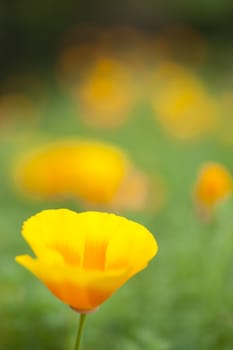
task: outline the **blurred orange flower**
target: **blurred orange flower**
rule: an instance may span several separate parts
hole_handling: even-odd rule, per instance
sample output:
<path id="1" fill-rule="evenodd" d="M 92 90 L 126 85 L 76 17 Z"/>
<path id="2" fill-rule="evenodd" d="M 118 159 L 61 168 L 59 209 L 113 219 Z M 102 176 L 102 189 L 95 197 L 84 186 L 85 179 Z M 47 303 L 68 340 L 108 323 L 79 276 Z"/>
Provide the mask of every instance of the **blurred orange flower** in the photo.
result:
<path id="1" fill-rule="evenodd" d="M 233 187 L 233 183 L 232 178 L 229 172 L 223 165 L 216 163 L 208 163 L 203 166 L 200 170 L 199 174 L 194 190 L 194 196 L 197 203 L 200 207 L 207 210 L 212 208 L 219 202 L 225 199 L 227 196 L 231 195 Z"/>
<path id="2" fill-rule="evenodd" d="M 54 210 L 45 210 L 30 218 L 24 223 L 22 231 L 23 236 L 30 246 L 35 254 L 35 259 L 28 255 L 17 256 L 16 261 L 28 269 L 41 280 L 56 297 L 79 312 L 84 313 L 93 311 L 107 299 L 131 277 L 146 267 L 149 261 L 156 255 L 158 248 L 157 243 L 152 234 L 143 226 L 126 218 L 111 214 L 96 212 L 89 212 L 77 213 L 64 208 Z"/>

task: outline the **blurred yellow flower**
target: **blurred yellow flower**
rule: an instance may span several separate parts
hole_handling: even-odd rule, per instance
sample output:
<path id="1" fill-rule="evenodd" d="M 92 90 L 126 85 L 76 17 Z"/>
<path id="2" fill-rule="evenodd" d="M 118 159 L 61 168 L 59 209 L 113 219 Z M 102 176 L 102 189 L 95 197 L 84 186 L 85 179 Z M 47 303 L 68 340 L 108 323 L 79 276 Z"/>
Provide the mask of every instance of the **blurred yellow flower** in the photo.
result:
<path id="1" fill-rule="evenodd" d="M 16 165 L 14 171 L 18 187 L 30 194 L 45 198 L 58 197 L 66 195 L 72 196 L 80 199 L 88 203 L 97 204 L 104 204 L 109 202 L 114 196 L 126 175 L 130 167 L 130 163 L 124 153 L 119 149 L 109 144 L 93 141 L 82 140 L 78 141 L 66 141 L 49 144 L 43 148 L 33 152 L 29 155 L 24 156 Z"/>
<path id="2" fill-rule="evenodd" d="M 148 177 L 146 173 L 135 167 L 122 150 L 109 144 L 91 140 L 81 140 L 77 141 L 67 140 L 48 144 L 41 148 L 23 156 L 22 159 L 19 159 L 13 169 L 14 178 L 18 189 L 32 196 L 44 199 L 61 199 L 64 197 L 70 197 L 79 200 L 85 208 L 92 209 L 124 210 L 141 211 L 146 209 L 156 211 L 164 204 L 164 185 L 158 176 Z"/>
<path id="3" fill-rule="evenodd" d="M 223 165 L 216 163 L 208 163 L 203 166 L 200 171 L 194 190 L 194 195 L 197 202 L 200 206 L 207 209 L 211 208 L 215 205 L 220 201 L 223 200 L 232 193 L 233 185 L 232 178 L 229 172 Z"/>
<path id="4" fill-rule="evenodd" d="M 32 150 L 29 154 L 25 154 L 17 160 L 16 164 L 14 167 L 13 171 L 16 183 L 19 189 L 24 191 L 28 194 L 42 198 L 50 198 L 56 196 L 61 196 L 68 193 L 69 190 L 70 164 L 74 152 L 72 144 L 66 143 L 55 144 L 49 144 L 36 150 Z"/>
<path id="5" fill-rule="evenodd" d="M 57 66 L 58 78 L 61 84 L 62 88 L 72 96 L 77 110 L 77 117 L 82 119 L 84 123 L 94 127 L 112 128 L 122 126 L 125 121 L 129 119 L 129 114 L 134 103 L 140 98 L 139 95 L 144 92 L 149 62 L 154 61 L 151 57 L 151 40 L 147 34 L 134 28 L 121 26 L 106 31 L 101 28 L 83 25 L 75 27 L 66 35 L 62 45 L 62 49 L 58 59 Z"/>
<path id="6" fill-rule="evenodd" d="M 41 280 L 56 297 L 79 312 L 84 313 L 93 311 L 107 299 L 131 277 L 146 267 L 148 263 L 155 255 L 158 249 L 157 243 L 153 236 L 144 226 L 120 216 L 112 214 L 96 212 L 89 212 L 77 213 L 67 209 L 58 209 L 54 210 L 45 210 L 30 218 L 23 224 L 22 235 L 31 247 L 36 257 L 34 258 L 28 255 L 17 256 L 16 261 L 28 269 Z"/>
<path id="7" fill-rule="evenodd" d="M 127 118 L 134 99 L 133 86 L 129 72 L 120 61 L 107 57 L 102 57 L 97 60 L 93 66 L 83 79 L 80 84 L 73 92 L 77 106 L 81 109 L 80 116 L 83 121 L 93 126 L 106 127 L 114 127 L 121 126 Z"/>
<path id="8" fill-rule="evenodd" d="M 105 143 L 90 141 L 84 141 L 77 144 L 76 153 L 76 159 L 73 163 L 72 166 L 70 182 L 72 193 L 84 201 L 91 204 L 106 204 L 110 202 L 115 195 L 124 179 L 131 165 L 123 151 L 109 144 Z"/>
<path id="9" fill-rule="evenodd" d="M 193 140 L 209 133 L 215 128 L 217 106 L 208 95 L 200 80 L 190 71 L 179 65 L 171 62 L 167 62 L 160 65 L 155 74 L 152 103 L 154 109 L 157 117 L 163 126 L 171 135 L 180 140 Z"/>

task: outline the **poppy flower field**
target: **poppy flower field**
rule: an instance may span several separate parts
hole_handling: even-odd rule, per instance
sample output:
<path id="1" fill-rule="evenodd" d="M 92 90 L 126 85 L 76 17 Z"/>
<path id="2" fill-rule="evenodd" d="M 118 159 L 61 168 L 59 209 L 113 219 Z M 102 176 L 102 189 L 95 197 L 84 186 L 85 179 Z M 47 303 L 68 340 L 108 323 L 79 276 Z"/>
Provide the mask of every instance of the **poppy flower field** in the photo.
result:
<path id="1" fill-rule="evenodd" d="M 74 349 L 80 313 L 87 316 L 80 349 L 145 350 L 231 350 L 233 346 L 233 158 L 232 71 L 226 71 L 226 63 L 222 58 L 222 72 L 211 57 L 217 50 L 199 33 L 188 27 L 169 28 L 153 36 L 131 28 L 120 28 L 103 32 L 88 28 L 85 44 L 77 39 L 86 29 L 77 27 L 68 32 L 61 43 L 54 64 L 45 78 L 29 71 L 8 76 L 0 82 L 0 166 L 1 170 L 0 209 L 0 350 L 63 350 Z M 174 43 L 172 34 L 177 30 L 181 38 L 184 32 L 191 38 Z"/>

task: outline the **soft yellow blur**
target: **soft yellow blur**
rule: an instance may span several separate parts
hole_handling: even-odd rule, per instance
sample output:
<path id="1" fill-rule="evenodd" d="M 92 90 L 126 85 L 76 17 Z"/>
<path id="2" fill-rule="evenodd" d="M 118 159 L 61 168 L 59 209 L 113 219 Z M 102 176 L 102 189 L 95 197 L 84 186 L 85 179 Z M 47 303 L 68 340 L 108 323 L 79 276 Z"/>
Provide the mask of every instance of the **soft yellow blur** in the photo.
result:
<path id="1" fill-rule="evenodd" d="M 69 141 L 70 140 L 46 145 L 40 149 L 32 151 L 27 156 L 23 155 L 22 159 L 18 160 L 14 168 L 15 178 L 19 188 L 29 194 L 43 198 L 60 197 L 69 195 L 90 203 L 101 204 L 111 201 L 118 189 L 127 173 L 130 166 L 128 159 L 121 150 L 109 144 L 89 140 Z"/>
<path id="2" fill-rule="evenodd" d="M 133 86 L 130 80 L 130 74 L 122 64 L 118 61 L 109 57 L 103 57 L 98 59 L 86 75 L 86 76 L 73 92 L 77 105 L 80 109 L 80 116 L 83 121 L 93 126 L 110 127 L 120 126 L 126 121 L 129 116 L 129 112 L 133 102 Z"/>
<path id="3" fill-rule="evenodd" d="M 182 66 L 171 62 L 167 62 L 160 65 L 154 73 L 154 89 L 152 93 L 152 103 L 156 116 L 159 120 L 164 128 L 174 137 L 180 140 L 193 140 L 198 139 L 204 135 L 208 134 L 215 128 L 216 118 L 216 106 L 213 100 L 208 95 L 200 80 L 190 71 Z"/>

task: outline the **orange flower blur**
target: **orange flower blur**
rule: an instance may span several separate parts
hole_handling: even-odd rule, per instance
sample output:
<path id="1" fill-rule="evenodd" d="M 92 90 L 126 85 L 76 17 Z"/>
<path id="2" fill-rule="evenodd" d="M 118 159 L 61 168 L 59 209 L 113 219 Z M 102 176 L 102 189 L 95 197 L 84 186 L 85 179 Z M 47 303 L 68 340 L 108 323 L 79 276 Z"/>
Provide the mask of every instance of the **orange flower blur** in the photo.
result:
<path id="1" fill-rule="evenodd" d="M 217 163 L 210 163 L 205 165 L 201 168 L 200 172 L 195 188 L 195 196 L 198 203 L 204 207 L 208 208 L 212 207 L 220 201 L 224 199 L 232 193 L 233 185 L 232 178 L 230 174 L 227 169 L 223 166 Z"/>
<path id="2" fill-rule="evenodd" d="M 101 212 L 87 212 L 77 213 L 67 209 L 43 210 L 29 219 L 23 224 L 22 235 L 31 247 L 36 257 L 34 258 L 28 255 L 17 256 L 16 261 L 28 269 L 42 281 L 54 295 L 66 304 L 81 313 L 87 313 L 93 311 L 107 299 L 131 277 L 146 267 L 149 261 L 156 255 L 158 248 L 157 243 L 153 236 L 144 226 L 120 216 Z"/>

